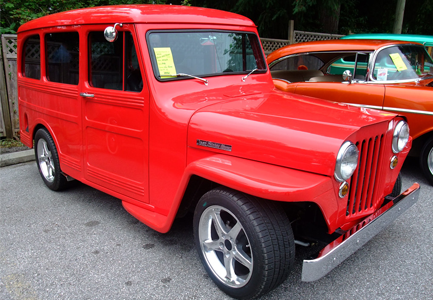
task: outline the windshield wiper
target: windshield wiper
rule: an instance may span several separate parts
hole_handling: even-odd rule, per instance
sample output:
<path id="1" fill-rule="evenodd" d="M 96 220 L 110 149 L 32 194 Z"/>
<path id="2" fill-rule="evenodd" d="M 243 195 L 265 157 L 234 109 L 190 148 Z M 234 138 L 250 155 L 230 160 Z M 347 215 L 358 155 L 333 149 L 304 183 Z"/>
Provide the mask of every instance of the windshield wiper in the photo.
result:
<path id="1" fill-rule="evenodd" d="M 253 69 L 250 73 L 243 77 L 242 76 L 242 81 L 245 82 L 248 77 L 254 72 L 258 70 L 256 67 L 255 69 Z"/>
<path id="2" fill-rule="evenodd" d="M 203 81 L 206 86 L 208 85 L 208 80 L 192 75 L 184 73 L 177 73 L 179 74 L 168 75 L 164 75 L 165 78 L 165 76 L 172 77 L 189 77 L 197 79 Z"/>

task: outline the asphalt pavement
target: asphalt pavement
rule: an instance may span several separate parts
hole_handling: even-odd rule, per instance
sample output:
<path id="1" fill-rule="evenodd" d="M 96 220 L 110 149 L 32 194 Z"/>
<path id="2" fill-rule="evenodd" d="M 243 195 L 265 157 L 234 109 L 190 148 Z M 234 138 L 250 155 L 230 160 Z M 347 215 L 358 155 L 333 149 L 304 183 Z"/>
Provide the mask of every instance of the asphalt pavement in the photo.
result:
<path id="1" fill-rule="evenodd" d="M 213 284 L 201 264 L 193 244 L 191 219 L 177 220 L 168 234 L 157 233 L 132 217 L 123 209 L 120 200 L 77 182 L 65 192 L 55 192 L 45 188 L 34 161 L 0 167 L 0 300 L 43 299 L 230 299 Z M 433 299 L 433 217 L 433 189 L 422 176 L 415 160 L 408 160 L 402 170 L 403 188 L 407 188 L 414 182 L 420 182 L 422 189 L 418 202 L 388 227 L 325 277 L 312 283 L 300 282 L 302 260 L 312 251 L 298 246 L 295 266 L 287 280 L 278 288 L 261 299 Z"/>

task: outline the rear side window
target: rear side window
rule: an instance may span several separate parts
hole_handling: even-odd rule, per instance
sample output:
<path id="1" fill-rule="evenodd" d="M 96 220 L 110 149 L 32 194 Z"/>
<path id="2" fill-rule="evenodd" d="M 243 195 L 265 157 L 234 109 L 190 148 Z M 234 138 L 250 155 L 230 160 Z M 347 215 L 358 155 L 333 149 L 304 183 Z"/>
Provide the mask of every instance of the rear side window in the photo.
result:
<path id="1" fill-rule="evenodd" d="M 40 39 L 39 35 L 32 35 L 26 39 L 24 46 L 23 68 L 22 73 L 24 77 L 36 79 L 40 79 L 41 75 L 40 60 Z"/>
<path id="2" fill-rule="evenodd" d="M 89 74 L 90 84 L 95 87 L 100 88 L 138 92 L 142 90 L 143 84 L 136 51 L 131 32 L 118 32 L 118 37 L 116 41 L 111 43 L 105 40 L 102 30 L 101 32 L 91 32 L 89 35 L 90 58 L 89 56 Z"/>
<path id="3" fill-rule="evenodd" d="M 282 60 L 271 67 L 271 71 L 282 70 L 292 71 L 299 70 L 318 70 L 325 64 L 320 59 L 314 56 L 308 55 L 301 55 L 297 56 L 293 56 L 286 59 Z"/>
<path id="4" fill-rule="evenodd" d="M 60 33 L 50 33 L 45 36 L 46 48 L 47 74 L 48 81 L 78 85 L 79 49 L 79 36 L 77 32 L 64 32 Z"/>

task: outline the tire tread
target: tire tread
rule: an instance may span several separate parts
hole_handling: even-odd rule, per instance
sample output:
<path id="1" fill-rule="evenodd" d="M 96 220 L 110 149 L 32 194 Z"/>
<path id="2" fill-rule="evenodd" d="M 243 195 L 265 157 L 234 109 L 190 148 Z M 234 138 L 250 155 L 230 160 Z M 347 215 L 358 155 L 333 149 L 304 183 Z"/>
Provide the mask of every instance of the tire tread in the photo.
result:
<path id="1" fill-rule="evenodd" d="M 277 202 L 258 198 L 224 187 L 220 187 L 208 192 L 204 197 L 221 196 L 227 197 L 237 205 L 243 212 L 245 217 L 254 227 L 259 238 L 259 241 L 263 250 L 263 276 L 260 286 L 254 290 L 256 292 L 245 297 L 240 297 L 240 299 L 249 299 L 258 297 L 272 290 L 282 283 L 288 276 L 293 265 L 295 253 L 294 238 L 288 218 Z"/>

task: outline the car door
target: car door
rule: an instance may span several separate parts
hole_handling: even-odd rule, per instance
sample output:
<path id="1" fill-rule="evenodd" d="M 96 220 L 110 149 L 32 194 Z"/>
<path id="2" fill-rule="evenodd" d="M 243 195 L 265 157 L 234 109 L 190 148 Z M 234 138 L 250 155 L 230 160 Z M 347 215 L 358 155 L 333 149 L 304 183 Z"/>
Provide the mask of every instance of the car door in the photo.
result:
<path id="1" fill-rule="evenodd" d="M 384 86 L 380 84 L 360 83 L 354 82 L 355 83 L 341 82 L 298 82 L 296 88 L 295 93 L 337 102 L 351 103 L 378 109 L 383 109 L 384 93 Z"/>
<path id="2" fill-rule="evenodd" d="M 138 47 L 133 25 L 123 24 L 116 41 L 110 43 L 104 39 L 104 28 L 110 25 L 100 26 L 89 26 L 87 33 L 87 63 L 86 70 L 88 77 L 80 92 L 83 110 L 83 145 L 85 156 L 83 168 L 85 179 L 102 189 L 116 196 L 120 195 L 144 202 L 148 202 L 148 145 L 149 93 L 144 76 L 143 67 L 138 55 Z"/>

